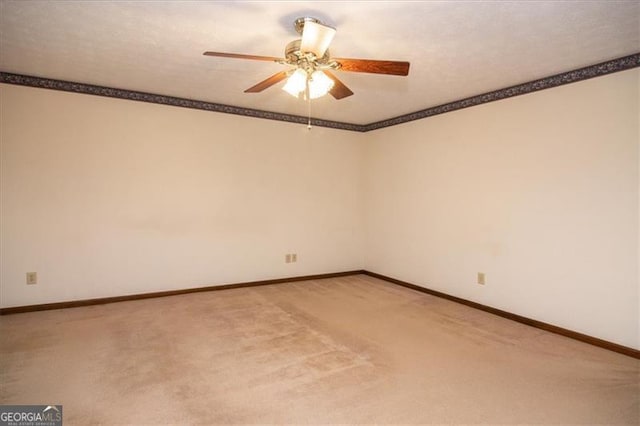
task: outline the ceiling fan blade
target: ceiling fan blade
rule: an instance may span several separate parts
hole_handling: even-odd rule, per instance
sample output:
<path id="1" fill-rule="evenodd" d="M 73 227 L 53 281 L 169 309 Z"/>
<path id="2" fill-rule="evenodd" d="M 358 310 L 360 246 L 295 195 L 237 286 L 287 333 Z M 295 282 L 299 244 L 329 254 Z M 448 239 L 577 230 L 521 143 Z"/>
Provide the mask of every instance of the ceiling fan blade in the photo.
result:
<path id="1" fill-rule="evenodd" d="M 328 48 L 336 33 L 336 29 L 313 21 L 307 20 L 304 24 L 300 49 L 303 52 L 309 52 L 314 53 L 317 58 L 322 58 Z"/>
<path id="2" fill-rule="evenodd" d="M 324 70 L 324 74 L 328 76 L 332 81 L 333 79 L 334 84 L 329 93 L 337 100 L 353 95 L 353 92 L 332 73 L 328 71 Z"/>
<path id="3" fill-rule="evenodd" d="M 277 61 L 281 60 L 281 58 L 266 56 L 249 55 L 241 54 L 230 53 L 218 52 L 207 51 L 202 54 L 208 56 L 221 57 L 241 59 L 257 60 L 268 61 Z"/>
<path id="4" fill-rule="evenodd" d="M 344 71 L 380 74 L 407 76 L 409 71 L 410 63 L 405 61 L 374 60 L 345 58 L 331 58 L 341 65 L 339 70 Z"/>
<path id="5" fill-rule="evenodd" d="M 289 75 L 288 71 L 282 71 L 275 74 L 244 91 L 246 93 L 257 93 L 262 91 L 285 79 Z"/>

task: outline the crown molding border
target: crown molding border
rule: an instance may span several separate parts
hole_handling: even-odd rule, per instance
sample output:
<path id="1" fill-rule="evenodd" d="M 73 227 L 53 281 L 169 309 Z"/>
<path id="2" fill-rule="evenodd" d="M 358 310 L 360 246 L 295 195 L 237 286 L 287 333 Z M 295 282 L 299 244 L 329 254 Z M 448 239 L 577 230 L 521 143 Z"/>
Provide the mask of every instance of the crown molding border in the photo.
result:
<path id="1" fill-rule="evenodd" d="M 483 104 L 530 93 L 630 69 L 640 67 L 640 52 L 630 55 L 574 70 L 478 95 L 395 117 L 363 125 L 312 118 L 310 123 L 314 126 L 360 132 L 368 132 Z M 88 84 L 4 72 L 0 72 L 0 83 L 10 84 L 93 95 L 114 98 L 209 111 L 300 124 L 308 124 L 308 117 L 195 100 Z"/>
<path id="2" fill-rule="evenodd" d="M 566 72 L 497 90 L 463 99 L 392 118 L 364 125 L 366 132 L 414 121 L 449 112 L 525 94 L 556 87 L 617 72 L 640 67 L 640 52 L 631 55 Z"/>

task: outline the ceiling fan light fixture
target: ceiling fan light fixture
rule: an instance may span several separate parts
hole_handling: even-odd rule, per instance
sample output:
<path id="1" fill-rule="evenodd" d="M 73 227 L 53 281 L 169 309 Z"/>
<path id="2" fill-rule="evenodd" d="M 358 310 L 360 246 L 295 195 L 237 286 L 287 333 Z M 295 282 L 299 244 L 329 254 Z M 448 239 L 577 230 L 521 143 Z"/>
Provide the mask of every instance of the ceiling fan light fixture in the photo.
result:
<path id="1" fill-rule="evenodd" d="M 295 20 L 294 27 L 297 33 L 302 37 L 285 45 L 284 58 L 210 51 L 205 51 L 204 55 L 208 56 L 266 61 L 293 67 L 291 69 L 279 72 L 245 90 L 245 93 L 259 93 L 286 79 L 283 89 L 294 97 L 308 100 L 320 97 L 329 93 L 337 100 L 343 99 L 354 94 L 332 71 L 341 71 L 406 76 L 409 72 L 409 62 L 405 61 L 377 60 L 349 58 L 331 58 L 328 47 L 336 33 L 336 29 L 326 25 L 315 18 L 309 17 L 302 17 Z"/>
<path id="2" fill-rule="evenodd" d="M 334 84 L 334 81 L 332 80 L 323 72 L 319 70 L 315 70 L 311 75 L 309 82 L 309 97 L 313 99 L 324 96 L 330 91 Z"/>
<path id="3" fill-rule="evenodd" d="M 297 69 L 288 79 L 286 83 L 283 87 L 283 90 L 295 97 L 299 97 L 301 92 L 305 91 L 307 82 L 308 76 L 307 72 L 302 69 Z"/>

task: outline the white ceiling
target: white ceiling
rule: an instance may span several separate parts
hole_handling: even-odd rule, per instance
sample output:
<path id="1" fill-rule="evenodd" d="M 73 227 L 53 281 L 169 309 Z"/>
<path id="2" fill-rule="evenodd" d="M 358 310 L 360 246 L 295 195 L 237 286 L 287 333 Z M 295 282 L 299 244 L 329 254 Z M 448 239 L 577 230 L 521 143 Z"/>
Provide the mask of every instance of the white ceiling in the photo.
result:
<path id="1" fill-rule="evenodd" d="M 330 1 L 321 2 L 105 1 L 0 1 L 0 71 L 93 84 L 290 114 L 306 115 L 306 104 L 279 90 L 281 83 L 259 94 L 244 94 L 243 90 L 283 69 L 282 65 L 266 62 L 206 57 L 201 54 L 207 50 L 283 57 L 283 47 L 297 36 L 291 23 L 299 16 L 313 16 L 338 29 L 330 50 L 334 57 L 403 60 L 411 62 L 410 75 L 406 77 L 338 72 L 339 78 L 355 92 L 354 96 L 338 101 L 329 96 L 313 102 L 312 115 L 317 118 L 360 124 L 365 124 L 639 52 L 640 48 L 640 1 L 447 1 L 413 2 L 394 1 L 360 2 Z"/>

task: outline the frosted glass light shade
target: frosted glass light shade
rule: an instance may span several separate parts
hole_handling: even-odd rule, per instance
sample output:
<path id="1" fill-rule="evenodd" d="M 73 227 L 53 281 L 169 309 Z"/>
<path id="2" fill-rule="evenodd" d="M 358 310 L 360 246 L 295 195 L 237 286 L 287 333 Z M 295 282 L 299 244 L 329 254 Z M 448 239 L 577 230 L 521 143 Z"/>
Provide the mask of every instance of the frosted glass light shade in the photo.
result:
<path id="1" fill-rule="evenodd" d="M 308 77 L 307 73 L 302 69 L 297 69 L 288 79 L 286 83 L 283 88 L 288 93 L 295 97 L 299 97 L 301 92 L 305 91 Z"/>
<path id="2" fill-rule="evenodd" d="M 326 95 L 330 91 L 334 84 L 334 81 L 321 71 L 319 70 L 313 72 L 310 78 L 309 85 L 309 98 L 314 99 Z"/>
<path id="3" fill-rule="evenodd" d="M 283 90 L 295 97 L 299 97 L 301 93 L 305 93 L 308 85 L 308 95 L 310 99 L 315 99 L 324 96 L 330 91 L 334 84 L 334 81 L 323 72 L 319 70 L 314 71 L 310 76 L 304 69 L 297 69 L 288 79 L 286 83 L 283 87 Z"/>
<path id="4" fill-rule="evenodd" d="M 303 52 L 311 52 L 318 58 L 322 57 L 328 48 L 335 35 L 336 31 L 334 28 L 320 24 L 308 20 L 304 25 L 300 50 Z"/>

